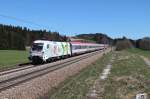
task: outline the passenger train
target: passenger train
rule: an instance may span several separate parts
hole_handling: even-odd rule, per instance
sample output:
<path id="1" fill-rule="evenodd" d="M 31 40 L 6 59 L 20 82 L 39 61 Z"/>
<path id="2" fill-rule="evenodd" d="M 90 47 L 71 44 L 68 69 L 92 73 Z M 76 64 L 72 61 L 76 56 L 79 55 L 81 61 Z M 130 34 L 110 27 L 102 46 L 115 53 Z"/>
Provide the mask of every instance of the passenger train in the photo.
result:
<path id="1" fill-rule="evenodd" d="M 103 49 L 107 47 L 107 45 L 101 44 L 86 43 L 78 42 L 59 42 L 43 40 L 37 40 L 35 41 L 34 41 L 31 47 L 30 52 L 29 60 L 34 64 L 46 62 L 50 62 L 55 59 L 61 58 L 68 57 L 81 54 L 89 52 Z"/>

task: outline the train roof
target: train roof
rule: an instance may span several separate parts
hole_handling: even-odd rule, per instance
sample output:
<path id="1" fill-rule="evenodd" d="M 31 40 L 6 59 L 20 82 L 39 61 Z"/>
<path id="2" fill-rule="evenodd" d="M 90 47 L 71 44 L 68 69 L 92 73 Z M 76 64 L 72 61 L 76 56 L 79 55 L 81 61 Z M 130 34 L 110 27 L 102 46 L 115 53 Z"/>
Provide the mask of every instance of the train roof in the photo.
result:
<path id="1" fill-rule="evenodd" d="M 75 44 L 75 45 L 103 45 L 103 44 L 98 44 L 98 43 L 85 43 L 85 42 L 68 42 L 68 43 Z M 54 43 L 59 41 L 49 41 L 49 40 L 35 40 L 34 43 L 50 43 L 51 42 L 51 43 Z M 66 42 L 67 43 L 67 42 Z"/>
<path id="2" fill-rule="evenodd" d="M 43 40 L 35 40 L 34 43 L 48 43 L 53 42 L 57 42 L 59 41 L 55 41 Z"/>
<path id="3" fill-rule="evenodd" d="M 94 43 L 90 43 L 78 42 L 71 42 L 69 43 L 73 44 L 86 45 L 100 45 L 102 44 Z"/>

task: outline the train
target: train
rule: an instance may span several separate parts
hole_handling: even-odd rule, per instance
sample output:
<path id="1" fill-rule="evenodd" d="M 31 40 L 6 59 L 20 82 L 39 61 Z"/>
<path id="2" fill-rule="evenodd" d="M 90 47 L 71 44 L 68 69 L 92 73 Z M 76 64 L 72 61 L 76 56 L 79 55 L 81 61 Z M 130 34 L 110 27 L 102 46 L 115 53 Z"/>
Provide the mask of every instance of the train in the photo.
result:
<path id="1" fill-rule="evenodd" d="M 44 40 L 35 40 L 32 45 L 30 50 L 29 59 L 33 64 L 45 63 L 50 62 L 56 59 L 60 59 L 73 56 L 86 53 L 98 50 L 103 50 L 101 49 L 107 48 L 108 45 L 104 44 L 87 43 L 79 42 L 60 42 Z"/>

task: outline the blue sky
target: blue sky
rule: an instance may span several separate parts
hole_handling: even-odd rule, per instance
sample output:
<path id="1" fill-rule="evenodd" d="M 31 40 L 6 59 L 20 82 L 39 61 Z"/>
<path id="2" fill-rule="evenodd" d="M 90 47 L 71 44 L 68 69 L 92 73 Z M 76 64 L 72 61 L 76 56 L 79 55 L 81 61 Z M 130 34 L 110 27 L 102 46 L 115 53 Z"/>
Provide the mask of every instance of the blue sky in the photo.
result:
<path id="1" fill-rule="evenodd" d="M 32 29 L 45 29 L 53 31 L 57 31 L 64 35 L 72 36 L 73 35 L 84 33 L 96 33 L 98 32 L 105 33 L 109 36 L 113 37 L 113 38 L 125 36 L 130 38 L 135 39 L 141 38 L 145 36 L 150 36 L 150 0 L 1 0 L 0 7 L 0 15 L 3 15 L 15 17 L 24 20 L 39 24 L 40 26 L 34 24 L 18 21 L 4 17 L 0 16 L 0 23 L 5 24 L 10 24 L 14 25 L 25 26 Z"/>

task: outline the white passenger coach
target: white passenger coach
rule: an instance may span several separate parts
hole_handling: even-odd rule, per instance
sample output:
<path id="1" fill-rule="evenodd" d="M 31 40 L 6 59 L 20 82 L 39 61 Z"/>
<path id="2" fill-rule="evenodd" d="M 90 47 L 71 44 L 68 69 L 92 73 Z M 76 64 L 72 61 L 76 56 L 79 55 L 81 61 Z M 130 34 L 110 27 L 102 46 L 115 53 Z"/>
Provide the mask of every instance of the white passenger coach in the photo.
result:
<path id="1" fill-rule="evenodd" d="M 63 57 L 67 57 L 83 53 L 85 53 L 98 50 L 103 49 L 107 46 L 103 44 L 86 43 L 78 42 L 59 42 L 43 40 L 37 40 L 33 42 L 32 46 L 31 46 L 29 59 L 35 64 L 36 63 L 46 62 L 50 62 L 54 59 L 63 58 Z"/>

